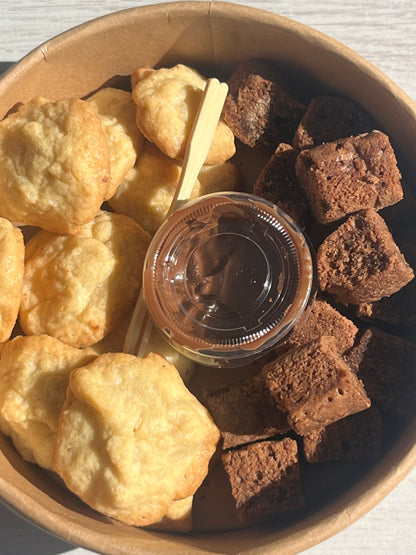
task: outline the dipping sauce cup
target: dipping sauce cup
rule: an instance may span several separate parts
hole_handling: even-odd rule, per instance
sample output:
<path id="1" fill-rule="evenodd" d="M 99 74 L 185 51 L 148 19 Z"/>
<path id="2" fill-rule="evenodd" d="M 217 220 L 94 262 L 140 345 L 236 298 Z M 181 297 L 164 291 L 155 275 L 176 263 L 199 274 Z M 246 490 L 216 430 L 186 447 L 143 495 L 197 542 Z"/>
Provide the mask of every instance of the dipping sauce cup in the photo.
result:
<path id="1" fill-rule="evenodd" d="M 150 245 L 144 267 L 143 289 L 149 312 L 156 326 L 170 343 L 180 352 L 203 365 L 220 367 L 242 365 L 264 354 L 286 338 L 307 305 L 314 289 L 314 257 L 307 240 L 296 223 L 278 207 L 256 196 L 246 193 L 227 192 L 210 194 L 189 202 L 170 216 L 158 230 Z"/>

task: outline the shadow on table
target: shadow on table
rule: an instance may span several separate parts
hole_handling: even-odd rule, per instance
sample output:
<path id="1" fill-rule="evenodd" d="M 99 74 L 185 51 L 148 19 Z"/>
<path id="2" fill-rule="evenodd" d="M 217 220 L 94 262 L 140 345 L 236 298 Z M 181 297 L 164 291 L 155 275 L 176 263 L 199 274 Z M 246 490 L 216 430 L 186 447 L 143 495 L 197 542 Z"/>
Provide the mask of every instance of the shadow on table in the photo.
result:
<path id="1" fill-rule="evenodd" d="M 30 555 L 55 555 L 64 554 L 72 551 L 76 547 L 51 535 L 32 524 L 13 512 L 7 506 L 0 504 L 0 534 L 1 540 L 0 551 L 1 555 L 21 555 L 30 553 Z M 93 552 L 84 549 L 81 554 L 86 555 Z"/>
<path id="2" fill-rule="evenodd" d="M 0 74 L 4 73 L 8 68 L 12 66 L 15 62 L 0 62 Z"/>

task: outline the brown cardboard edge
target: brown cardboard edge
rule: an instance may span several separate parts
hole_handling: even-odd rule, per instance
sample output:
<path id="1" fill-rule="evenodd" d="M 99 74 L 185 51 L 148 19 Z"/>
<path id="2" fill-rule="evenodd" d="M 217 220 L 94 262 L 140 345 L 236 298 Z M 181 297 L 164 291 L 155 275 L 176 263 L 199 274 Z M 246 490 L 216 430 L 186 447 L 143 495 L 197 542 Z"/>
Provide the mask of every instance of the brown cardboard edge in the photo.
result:
<path id="1" fill-rule="evenodd" d="M 9 461 L 1 453 L 0 466 L 10 465 L 8 472 L 0 476 L 0 489 L 5 502 L 34 523 L 67 540 L 92 550 L 123 555 L 132 553 L 193 552 L 211 552 L 272 553 L 277 549 L 284 554 L 296 553 L 320 542 L 345 528 L 371 509 L 403 479 L 416 463 L 416 428 L 414 422 L 394 449 L 370 475 L 334 503 L 297 525 L 277 533 L 269 528 L 250 529 L 220 534 L 216 537 L 205 535 L 190 537 L 174 536 L 139 530 L 129 537 L 124 534 L 125 528 L 115 526 L 111 536 L 101 530 L 100 523 L 92 515 L 85 525 L 76 518 L 69 518 L 65 511 L 59 510 L 59 502 L 51 511 L 50 498 L 44 492 L 18 474 Z M 84 24 L 60 35 L 36 49 L 7 71 L 0 81 L 0 92 L 13 86 L 22 79 L 27 69 L 39 63 L 47 63 L 50 49 L 63 50 L 72 42 L 89 33 L 92 26 L 97 31 L 108 26 L 111 17 L 114 28 L 126 18 L 144 14 L 151 17 L 159 11 L 165 18 L 170 14 L 178 17 L 185 13 L 187 17 L 227 17 L 250 21 L 255 20 L 258 24 L 280 28 L 287 32 L 302 35 L 302 40 L 321 49 L 331 49 L 330 59 L 335 63 L 340 59 L 344 60 L 358 76 L 364 72 L 368 81 L 378 85 L 388 102 L 394 102 L 400 111 L 409 118 L 409 129 L 395 131 L 397 141 L 403 142 L 408 137 L 416 137 L 416 105 L 400 88 L 381 72 L 354 52 L 336 41 L 306 26 L 258 9 L 224 2 L 185 2 L 133 8 L 112 14 Z M 411 143 L 406 151 L 410 158 Z M 331 70 L 322 68 L 322 75 Z M 35 490 L 37 498 L 31 496 Z"/>
<path id="2" fill-rule="evenodd" d="M 0 488 L 5 502 L 34 524 L 65 540 L 91 550 L 107 554 L 128 555 L 136 553 L 239 553 L 246 555 L 275 553 L 277 549 L 282 555 L 293 555 L 325 540 L 351 525 L 375 506 L 409 473 L 416 463 L 416 446 L 414 442 L 415 421 L 396 445 L 395 450 L 390 452 L 368 476 L 358 483 L 349 491 L 332 503 L 310 517 L 284 530 L 277 532 L 265 526 L 212 535 L 200 534 L 193 536 L 171 535 L 115 525 L 111 536 L 101 528 L 101 522 L 105 525 L 110 522 L 107 518 L 97 522 L 94 513 L 82 516 L 82 522 L 75 516 L 71 518 L 67 510 L 61 510 L 58 503 L 51 508 L 50 499 L 43 491 L 35 500 L 32 496 L 33 483 L 20 476 L 17 477 L 17 484 L 4 479 L 4 475 L 0 476 Z M 135 532 L 126 538 L 124 531 L 128 529 Z M 4 455 L 0 454 L 0 465 L 4 467 Z M 7 461 L 13 473 L 12 464 Z"/>

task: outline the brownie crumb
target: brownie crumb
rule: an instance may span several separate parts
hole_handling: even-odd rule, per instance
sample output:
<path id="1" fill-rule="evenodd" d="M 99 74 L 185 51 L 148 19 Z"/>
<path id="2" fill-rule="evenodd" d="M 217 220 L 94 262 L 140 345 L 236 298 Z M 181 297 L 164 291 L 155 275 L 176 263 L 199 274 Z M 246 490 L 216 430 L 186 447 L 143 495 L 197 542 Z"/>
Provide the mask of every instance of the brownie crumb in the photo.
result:
<path id="1" fill-rule="evenodd" d="M 297 441 L 288 438 L 282 440 L 264 441 L 239 448 L 223 454 L 222 459 L 224 467 L 229 478 L 238 516 L 243 524 L 252 524 L 264 520 L 273 516 L 302 508 L 305 504 L 302 488 L 299 469 Z"/>
<path id="2" fill-rule="evenodd" d="M 376 210 L 395 204 L 403 198 L 403 190 L 401 184 L 401 175 L 397 166 L 396 157 L 387 135 L 378 131 L 346 138 L 301 151 L 296 161 L 296 173 L 308 199 L 313 215 L 319 223 L 326 224 L 363 209 L 372 209 Z"/>
<path id="3" fill-rule="evenodd" d="M 300 347 L 291 350 L 274 361 L 267 364 L 262 370 L 271 393 L 280 409 L 288 414 L 288 424 L 300 435 L 304 435 L 334 422 L 351 414 L 367 409 L 371 404 L 361 381 L 354 373 L 337 350 L 335 339 L 328 336 L 323 336 Z"/>
<path id="4" fill-rule="evenodd" d="M 373 210 L 365 210 L 351 216 L 323 241 L 317 252 L 317 268 L 319 284 L 322 291 L 326 291 L 335 297 L 337 301 L 347 305 L 373 302 L 397 292 L 414 278 L 414 273 L 396 244 L 386 224 L 379 214 Z"/>

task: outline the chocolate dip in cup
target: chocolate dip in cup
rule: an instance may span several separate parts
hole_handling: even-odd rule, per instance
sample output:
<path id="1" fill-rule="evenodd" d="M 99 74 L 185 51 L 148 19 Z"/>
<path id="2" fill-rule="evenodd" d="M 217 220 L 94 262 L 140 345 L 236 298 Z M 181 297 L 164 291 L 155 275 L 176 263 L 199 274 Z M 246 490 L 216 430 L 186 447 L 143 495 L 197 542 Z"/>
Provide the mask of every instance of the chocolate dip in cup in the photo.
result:
<path id="1" fill-rule="evenodd" d="M 295 222 L 278 207 L 254 195 L 237 192 L 212 193 L 189 202 L 171 215 L 154 236 L 148 251 L 144 269 L 143 289 L 149 312 L 157 328 L 176 349 L 193 360 L 208 366 L 237 366 L 258 358 L 286 338 L 307 305 L 312 294 L 314 282 L 314 260 L 308 242 Z"/>

